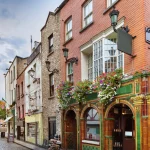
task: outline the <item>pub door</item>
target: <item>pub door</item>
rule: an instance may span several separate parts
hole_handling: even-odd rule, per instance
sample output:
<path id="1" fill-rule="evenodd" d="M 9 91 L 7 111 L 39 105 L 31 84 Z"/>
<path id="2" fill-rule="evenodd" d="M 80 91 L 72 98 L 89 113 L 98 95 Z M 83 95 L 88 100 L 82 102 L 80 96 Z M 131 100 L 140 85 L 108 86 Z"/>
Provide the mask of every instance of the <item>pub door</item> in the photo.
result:
<path id="1" fill-rule="evenodd" d="M 77 128 L 76 115 L 74 111 L 73 110 L 69 110 L 67 113 L 66 117 L 65 132 L 65 148 L 68 150 L 76 150 L 77 148 Z"/>
<path id="2" fill-rule="evenodd" d="M 118 104 L 112 107 L 109 113 L 109 117 L 114 118 L 114 123 L 113 127 L 114 127 L 112 132 L 113 140 L 112 145 L 113 143 L 113 150 L 135 150 L 135 122 L 133 118 L 133 114 L 131 110 L 127 105 L 123 104 Z"/>

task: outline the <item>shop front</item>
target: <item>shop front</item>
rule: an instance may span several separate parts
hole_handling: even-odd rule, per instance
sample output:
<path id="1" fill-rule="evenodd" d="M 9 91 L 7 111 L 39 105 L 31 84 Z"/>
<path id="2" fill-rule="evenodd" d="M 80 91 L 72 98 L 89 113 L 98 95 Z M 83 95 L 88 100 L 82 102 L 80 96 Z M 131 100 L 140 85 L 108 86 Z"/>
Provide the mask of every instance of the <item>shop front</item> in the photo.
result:
<path id="1" fill-rule="evenodd" d="M 25 119 L 25 140 L 28 142 L 32 143 L 36 145 L 42 145 L 43 143 L 43 128 L 42 119 L 42 115 L 41 113 L 39 114 L 35 114 L 30 116 L 26 116 Z"/>
<path id="2" fill-rule="evenodd" d="M 98 97 L 93 99 L 86 99 L 84 103 L 79 103 L 74 101 L 74 103 L 70 104 L 68 108 L 62 110 L 62 136 L 63 148 L 67 149 L 78 150 L 128 150 L 126 149 L 133 150 L 148 150 L 150 147 L 150 145 L 148 145 L 150 133 L 148 132 L 150 128 L 150 118 L 148 117 L 150 113 L 149 109 L 150 107 L 150 95 L 148 94 L 150 89 L 148 89 L 149 81 L 149 77 L 147 77 L 147 83 L 139 76 L 133 76 L 133 79 L 123 81 L 121 87 L 117 91 L 117 95 L 108 103 L 106 105 L 102 103 Z"/>
<path id="3" fill-rule="evenodd" d="M 25 141 L 25 121 L 23 120 L 19 120 L 16 122 L 17 128 L 17 139 L 20 140 Z"/>

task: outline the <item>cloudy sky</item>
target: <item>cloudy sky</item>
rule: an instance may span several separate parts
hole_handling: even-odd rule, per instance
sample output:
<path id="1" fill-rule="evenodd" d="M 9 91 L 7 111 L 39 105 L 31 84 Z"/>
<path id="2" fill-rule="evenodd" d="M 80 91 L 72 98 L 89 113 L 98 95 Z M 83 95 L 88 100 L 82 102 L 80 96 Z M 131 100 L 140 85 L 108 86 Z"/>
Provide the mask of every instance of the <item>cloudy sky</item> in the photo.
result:
<path id="1" fill-rule="evenodd" d="M 33 41 L 39 41 L 41 40 L 40 35 L 40 30 L 44 25 L 49 11 L 54 11 L 60 4 L 63 0 L 0 0 L 0 99 L 5 97 L 5 79 L 3 75 L 5 72 L 6 74 L 6 68 L 9 68 L 9 61 L 13 61 L 14 57 L 17 55 L 22 57 L 26 57 L 30 55 L 30 46 L 31 48 L 30 41 L 30 37 L 32 34 Z"/>

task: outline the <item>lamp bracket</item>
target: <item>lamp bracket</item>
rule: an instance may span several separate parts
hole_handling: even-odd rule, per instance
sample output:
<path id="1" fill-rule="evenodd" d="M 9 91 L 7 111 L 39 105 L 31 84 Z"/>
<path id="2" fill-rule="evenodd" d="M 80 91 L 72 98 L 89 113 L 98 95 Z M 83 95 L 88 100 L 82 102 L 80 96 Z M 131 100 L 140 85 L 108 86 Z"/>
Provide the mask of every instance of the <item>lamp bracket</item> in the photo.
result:
<path id="1" fill-rule="evenodd" d="M 66 62 L 69 62 L 77 64 L 78 62 L 78 57 L 73 57 L 69 59 L 66 59 Z"/>
<path id="2" fill-rule="evenodd" d="M 55 74 L 53 73 L 58 73 L 60 71 L 57 69 L 53 69 L 53 71 L 48 70 L 49 72 Z"/>

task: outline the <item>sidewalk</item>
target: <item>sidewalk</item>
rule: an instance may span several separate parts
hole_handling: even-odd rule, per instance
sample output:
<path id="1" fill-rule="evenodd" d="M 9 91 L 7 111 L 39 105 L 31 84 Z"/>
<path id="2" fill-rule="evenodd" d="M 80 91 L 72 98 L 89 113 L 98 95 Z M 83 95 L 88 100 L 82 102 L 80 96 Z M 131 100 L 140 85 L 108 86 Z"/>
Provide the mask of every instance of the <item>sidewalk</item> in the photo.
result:
<path id="1" fill-rule="evenodd" d="M 22 141 L 15 139 L 14 138 L 14 142 L 18 144 L 28 148 L 32 150 L 45 150 L 47 149 L 43 148 L 37 146 L 33 144 L 32 144 Z"/>

